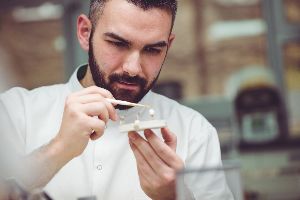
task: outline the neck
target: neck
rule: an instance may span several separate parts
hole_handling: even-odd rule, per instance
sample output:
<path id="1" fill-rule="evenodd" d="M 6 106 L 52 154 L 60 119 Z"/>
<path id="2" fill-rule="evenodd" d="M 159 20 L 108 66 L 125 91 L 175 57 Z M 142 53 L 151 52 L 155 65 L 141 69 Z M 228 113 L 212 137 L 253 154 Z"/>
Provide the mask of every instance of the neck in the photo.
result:
<path id="1" fill-rule="evenodd" d="M 95 85 L 95 84 L 92 77 L 89 65 L 87 68 L 87 70 L 84 76 L 80 81 L 81 84 L 84 88 L 89 87 Z"/>

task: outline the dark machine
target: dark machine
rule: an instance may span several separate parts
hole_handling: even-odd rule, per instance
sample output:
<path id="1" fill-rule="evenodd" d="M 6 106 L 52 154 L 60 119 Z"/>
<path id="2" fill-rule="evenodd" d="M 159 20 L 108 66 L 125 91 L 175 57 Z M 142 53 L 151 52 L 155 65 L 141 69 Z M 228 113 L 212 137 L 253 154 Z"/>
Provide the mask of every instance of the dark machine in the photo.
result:
<path id="1" fill-rule="evenodd" d="M 284 103 L 280 92 L 276 86 L 271 74 L 267 69 L 261 68 L 249 68 L 238 74 L 239 78 L 234 82 L 237 84 L 235 88 L 236 90 L 233 97 L 233 103 L 236 121 L 237 130 L 239 134 L 239 146 L 242 148 L 247 148 L 271 145 L 276 145 L 282 143 L 287 139 L 288 133 L 287 117 Z"/>
<path id="2" fill-rule="evenodd" d="M 240 146 L 243 147 L 257 145 L 277 144 L 284 141 L 288 133 L 287 130 L 287 121 L 284 106 L 280 95 L 278 91 L 275 87 L 258 85 L 254 87 L 246 88 L 239 92 L 234 102 L 234 106 L 235 110 L 240 133 Z"/>

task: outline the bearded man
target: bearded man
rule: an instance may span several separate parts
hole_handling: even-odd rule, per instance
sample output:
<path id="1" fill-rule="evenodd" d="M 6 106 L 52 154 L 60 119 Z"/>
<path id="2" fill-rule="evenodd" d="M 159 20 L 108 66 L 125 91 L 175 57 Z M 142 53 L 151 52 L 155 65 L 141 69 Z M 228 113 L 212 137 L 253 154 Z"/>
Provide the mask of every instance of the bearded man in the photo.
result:
<path id="1" fill-rule="evenodd" d="M 1 132 L 9 134 L 18 150 L 24 157 L 22 173 L 15 176 L 29 189 L 43 188 L 55 199 L 76 199 L 82 197 L 94 196 L 98 199 L 112 200 L 121 199 L 142 199 L 167 200 L 176 198 L 176 172 L 185 167 L 221 166 L 220 147 L 216 130 L 198 113 L 166 97 L 153 93 L 151 89 L 158 77 L 170 47 L 175 37 L 172 31 L 177 8 L 177 0 L 91 0 L 89 16 L 79 15 L 77 22 L 77 34 L 80 45 L 89 55 L 88 64 L 78 67 L 67 83 L 43 87 L 29 91 L 22 88 L 14 88 L 2 94 L 0 98 L 0 108 Z M 147 129 L 140 133 L 136 132 L 123 133 L 119 132 L 120 116 L 124 116 L 129 121 L 135 120 L 137 115 L 142 119 L 147 119 L 149 114 L 147 109 L 110 104 L 107 98 L 115 99 L 150 105 L 155 109 L 157 118 L 166 120 L 168 127 L 157 130 Z M 202 193 L 193 190 L 191 183 L 186 179 L 186 188 L 191 198 L 205 199 L 204 193 L 208 194 L 209 199 L 226 199 L 224 179 L 202 180 Z"/>

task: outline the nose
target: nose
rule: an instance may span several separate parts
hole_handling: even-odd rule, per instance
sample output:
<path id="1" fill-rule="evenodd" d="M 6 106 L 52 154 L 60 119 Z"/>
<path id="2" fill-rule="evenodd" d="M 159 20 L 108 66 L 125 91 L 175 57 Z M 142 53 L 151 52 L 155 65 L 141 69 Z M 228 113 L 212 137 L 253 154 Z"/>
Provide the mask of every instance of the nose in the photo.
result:
<path id="1" fill-rule="evenodd" d="M 128 73 L 129 75 L 133 77 L 139 74 L 141 71 L 140 55 L 139 52 L 132 52 L 127 58 L 124 64 L 123 65 L 123 71 Z"/>

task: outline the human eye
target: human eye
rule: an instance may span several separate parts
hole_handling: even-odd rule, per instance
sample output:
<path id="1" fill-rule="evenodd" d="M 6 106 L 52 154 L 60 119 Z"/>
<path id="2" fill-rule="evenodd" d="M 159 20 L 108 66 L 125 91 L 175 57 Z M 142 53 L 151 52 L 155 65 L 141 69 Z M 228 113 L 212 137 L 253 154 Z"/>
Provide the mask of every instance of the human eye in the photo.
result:
<path id="1" fill-rule="evenodd" d="M 154 55 L 156 55 L 160 54 L 162 50 L 157 48 L 151 47 L 146 47 L 145 49 L 144 47 L 144 52 Z"/>
<path id="2" fill-rule="evenodd" d="M 125 42 L 117 41 L 107 40 L 107 42 L 116 47 L 121 48 L 128 48 L 128 44 L 124 43 Z"/>

